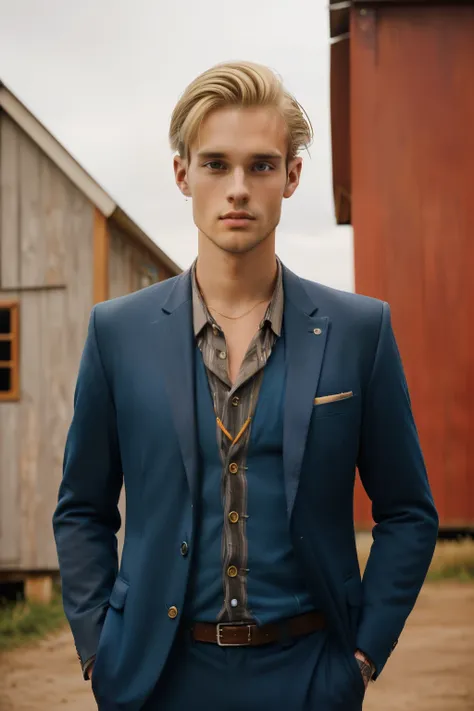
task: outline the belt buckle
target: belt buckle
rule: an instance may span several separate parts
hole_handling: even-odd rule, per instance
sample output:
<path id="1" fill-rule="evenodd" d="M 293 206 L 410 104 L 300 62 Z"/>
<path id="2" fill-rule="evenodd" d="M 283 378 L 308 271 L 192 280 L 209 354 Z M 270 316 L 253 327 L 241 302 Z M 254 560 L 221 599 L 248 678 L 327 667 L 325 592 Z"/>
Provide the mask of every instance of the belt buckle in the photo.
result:
<path id="1" fill-rule="evenodd" d="M 231 626 L 233 627 L 246 626 L 248 629 L 247 641 L 250 645 L 251 639 L 251 629 L 252 625 L 248 624 L 244 625 L 237 624 L 232 622 L 226 622 L 222 623 L 217 623 L 216 628 L 216 637 L 217 645 L 221 647 L 233 647 L 248 646 L 240 643 L 234 643 L 230 642 L 228 643 L 222 642 L 222 628 Z"/>

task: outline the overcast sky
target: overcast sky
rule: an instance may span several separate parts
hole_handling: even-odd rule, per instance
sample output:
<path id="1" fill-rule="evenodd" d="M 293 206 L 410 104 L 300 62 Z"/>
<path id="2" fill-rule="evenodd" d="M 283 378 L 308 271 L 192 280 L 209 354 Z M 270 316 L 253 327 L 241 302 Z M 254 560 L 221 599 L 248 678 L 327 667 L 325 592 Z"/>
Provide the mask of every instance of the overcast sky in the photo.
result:
<path id="1" fill-rule="evenodd" d="M 218 62 L 241 59 L 264 63 L 275 69 L 309 114 L 316 132 L 310 155 L 304 154 L 303 179 L 294 197 L 285 201 L 277 238 L 278 253 L 290 268 L 309 278 L 344 289 L 353 289 L 352 230 L 347 227 L 336 227 L 333 212 L 330 153 L 328 12 L 326 0 L 243 0 L 232 4 L 219 0 L 53 0 L 0 0 L 0 78 L 130 215 L 182 268 L 188 266 L 196 254 L 196 229 L 192 221 L 190 200 L 187 204 L 174 183 L 171 152 L 167 142 L 169 118 L 175 104 L 185 87 L 197 74 Z"/>

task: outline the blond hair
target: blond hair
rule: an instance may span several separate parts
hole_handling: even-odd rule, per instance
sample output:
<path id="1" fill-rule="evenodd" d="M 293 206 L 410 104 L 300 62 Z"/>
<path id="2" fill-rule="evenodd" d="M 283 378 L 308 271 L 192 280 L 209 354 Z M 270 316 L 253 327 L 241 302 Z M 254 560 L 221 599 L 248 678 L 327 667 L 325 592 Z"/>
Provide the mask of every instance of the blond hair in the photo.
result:
<path id="1" fill-rule="evenodd" d="M 189 157 L 189 147 L 197 137 L 201 123 L 211 111 L 228 106 L 245 107 L 274 107 L 280 112 L 287 126 L 288 138 L 288 153 L 287 160 L 294 158 L 302 148 L 308 148 L 313 138 L 313 131 L 310 119 L 300 104 L 284 87 L 280 78 L 269 67 L 249 62 L 230 62 L 216 65 L 200 75 L 188 85 L 174 109 L 170 122 L 169 139 L 171 149 L 182 157 Z"/>

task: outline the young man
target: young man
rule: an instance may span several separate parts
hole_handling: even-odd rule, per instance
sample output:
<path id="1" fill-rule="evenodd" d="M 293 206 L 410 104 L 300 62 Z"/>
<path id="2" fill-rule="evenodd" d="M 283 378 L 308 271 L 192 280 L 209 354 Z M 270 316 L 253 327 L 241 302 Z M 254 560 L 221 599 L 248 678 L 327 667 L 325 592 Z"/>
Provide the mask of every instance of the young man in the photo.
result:
<path id="1" fill-rule="evenodd" d="M 300 106 L 268 68 L 248 63 L 231 63 L 211 68 L 187 87 L 172 116 L 170 134 L 176 182 L 183 195 L 192 198 L 194 220 L 198 230 L 198 259 L 185 274 L 130 295 L 94 307 L 77 383 L 74 415 L 67 441 L 64 476 L 53 521 L 62 577 L 64 604 L 81 662 L 101 711 L 184 711 L 191 708 L 215 711 L 328 711 L 361 709 L 368 680 L 380 674 L 416 601 L 431 559 L 437 535 L 437 521 L 387 304 L 306 281 L 286 269 L 275 256 L 275 231 L 280 219 L 282 199 L 291 197 L 299 184 L 302 162 L 297 152 L 311 141 L 311 127 Z M 374 543 L 362 582 L 357 559 L 353 523 L 353 489 L 356 466 L 373 505 Z M 116 534 L 121 522 L 117 507 L 123 477 L 127 496 L 126 536 L 118 572 Z"/>

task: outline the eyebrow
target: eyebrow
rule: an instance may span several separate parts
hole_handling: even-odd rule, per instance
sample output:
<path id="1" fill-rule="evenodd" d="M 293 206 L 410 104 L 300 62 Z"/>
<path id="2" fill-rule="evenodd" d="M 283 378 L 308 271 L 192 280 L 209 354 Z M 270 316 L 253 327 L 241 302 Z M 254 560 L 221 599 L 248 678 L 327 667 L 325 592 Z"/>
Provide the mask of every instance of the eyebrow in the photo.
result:
<path id="1" fill-rule="evenodd" d="M 251 155 L 250 158 L 256 160 L 266 160 L 281 161 L 284 159 L 279 153 L 256 153 Z M 224 152 L 220 152 L 200 151 L 197 155 L 199 159 L 214 159 L 214 160 L 227 158 L 227 156 Z"/>

